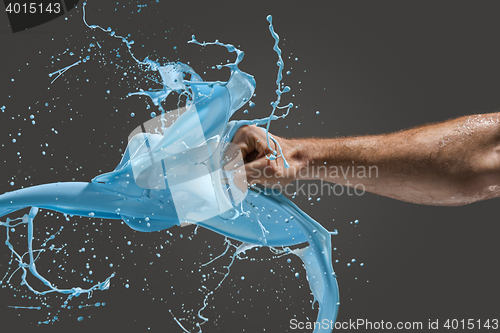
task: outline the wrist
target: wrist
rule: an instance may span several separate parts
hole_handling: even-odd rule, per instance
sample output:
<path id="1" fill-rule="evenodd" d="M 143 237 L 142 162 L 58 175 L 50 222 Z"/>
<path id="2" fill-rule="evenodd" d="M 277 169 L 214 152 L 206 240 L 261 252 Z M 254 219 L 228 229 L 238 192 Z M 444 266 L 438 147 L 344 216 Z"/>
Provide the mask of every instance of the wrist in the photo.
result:
<path id="1" fill-rule="evenodd" d="M 314 159 L 316 154 L 313 140 L 307 139 L 296 139 L 294 140 L 287 140 L 289 155 L 287 158 L 289 164 L 290 172 L 293 176 L 293 180 L 306 180 L 315 179 L 315 177 L 312 173 L 313 169 L 311 167 L 314 163 Z"/>

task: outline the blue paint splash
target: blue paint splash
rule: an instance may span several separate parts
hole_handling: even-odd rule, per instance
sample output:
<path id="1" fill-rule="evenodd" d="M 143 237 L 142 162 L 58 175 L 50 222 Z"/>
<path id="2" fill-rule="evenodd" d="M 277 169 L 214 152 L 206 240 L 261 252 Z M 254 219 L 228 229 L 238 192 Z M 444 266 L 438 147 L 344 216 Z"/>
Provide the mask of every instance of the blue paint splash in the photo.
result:
<path id="1" fill-rule="evenodd" d="M 317 321 L 335 322 L 338 310 L 338 288 L 331 258 L 331 233 L 307 215 L 288 199 L 279 193 L 254 187 L 241 189 L 233 182 L 240 169 L 225 170 L 226 152 L 235 133 L 241 126 L 255 124 L 265 127 L 267 142 L 274 139 L 269 134 L 270 121 L 286 116 L 293 105 L 279 106 L 282 94 L 291 89 L 281 84 L 284 63 L 278 45 L 279 37 L 274 30 L 271 16 L 267 17 L 271 34 L 275 41 L 274 49 L 278 56 L 277 97 L 270 116 L 262 119 L 229 121 L 232 115 L 250 100 L 256 87 L 255 78 L 237 68 L 245 53 L 232 45 L 219 42 L 199 42 L 193 37 L 189 42 L 205 47 L 211 45 L 222 46 L 237 56 L 235 62 L 225 65 L 232 71 L 228 81 L 205 81 L 189 66 L 181 62 L 162 64 L 149 59 L 139 60 L 132 53 L 133 42 L 97 25 L 88 25 L 84 17 L 84 22 L 91 29 L 98 29 L 124 42 L 132 58 L 147 71 L 158 72 L 162 86 L 159 90 L 130 92 L 129 96 L 147 95 L 162 114 L 143 125 L 129 137 L 129 143 L 122 159 L 114 171 L 97 176 L 90 183 L 72 182 L 45 184 L 6 193 L 0 196 L 0 217 L 31 206 L 29 214 L 17 219 L 0 222 L 7 230 L 7 244 L 19 266 L 9 277 L 9 281 L 17 271 L 22 271 L 22 284 L 38 296 L 56 292 L 67 296 L 65 307 L 72 298 L 85 294 L 90 298 L 94 290 L 107 290 L 114 273 L 104 280 L 88 288 L 75 287 L 60 289 L 37 272 L 36 263 L 38 256 L 43 250 L 34 250 L 32 244 L 34 227 L 33 222 L 39 208 L 51 210 L 70 215 L 122 220 L 134 230 L 148 232 L 164 230 L 182 223 L 190 223 L 213 231 L 226 237 L 226 254 L 230 247 L 236 248 L 226 273 L 215 289 L 206 293 L 203 305 L 196 313 L 201 322 L 198 330 L 209 319 L 202 315 L 210 296 L 219 288 L 230 273 L 230 266 L 240 254 L 252 247 L 266 246 L 275 251 L 274 247 L 286 247 L 280 254 L 295 254 L 303 261 L 310 288 L 319 307 Z M 24 223 L 28 229 L 27 259 L 16 251 L 9 241 L 9 229 Z M 185 105 L 177 110 L 177 118 L 169 125 L 168 117 L 174 111 L 166 112 L 161 103 L 173 93 L 182 96 L 186 97 Z M 25 278 L 29 273 L 43 283 L 47 289 L 39 291 L 30 286 Z M 275 150 L 268 158 L 272 160 L 283 156 L 278 144 L 279 155 Z M 59 76 L 81 61 L 53 73 Z M 303 244 L 310 244 L 300 249 L 290 250 L 288 246 Z M 276 109 L 288 109 L 282 116 L 275 116 Z M 175 321 L 186 331 L 180 320 L 170 311 Z M 328 332 L 331 330 L 318 327 L 314 332 Z M 237 247 L 229 239 L 240 241 L 241 245 Z"/>
<path id="2" fill-rule="evenodd" d="M 275 120 L 281 118 L 285 118 L 288 114 L 290 110 L 293 107 L 293 103 L 289 103 L 288 105 L 284 106 L 280 106 L 281 97 L 283 93 L 289 92 L 292 89 L 288 86 L 281 87 L 282 73 L 284 66 L 284 62 L 282 58 L 282 53 L 279 47 L 279 35 L 274 31 L 274 27 L 272 23 L 272 16 L 268 14 L 267 19 L 269 23 L 269 29 L 271 34 L 275 41 L 273 49 L 278 56 L 278 60 L 277 64 L 279 68 L 278 71 L 276 82 L 277 87 L 276 92 L 277 100 L 271 103 L 273 108 L 266 127 L 266 135 L 267 143 L 268 147 L 271 147 L 269 140 L 271 138 L 278 148 L 279 152 L 279 156 L 275 150 L 271 155 L 267 157 L 270 160 L 275 160 L 276 158 L 281 156 L 284 162 L 285 169 L 290 167 L 286 160 L 283 154 L 280 146 L 276 140 L 270 136 L 269 132 L 271 120 Z M 286 113 L 280 116 L 275 116 L 275 112 L 277 108 L 282 109 L 287 108 Z"/>

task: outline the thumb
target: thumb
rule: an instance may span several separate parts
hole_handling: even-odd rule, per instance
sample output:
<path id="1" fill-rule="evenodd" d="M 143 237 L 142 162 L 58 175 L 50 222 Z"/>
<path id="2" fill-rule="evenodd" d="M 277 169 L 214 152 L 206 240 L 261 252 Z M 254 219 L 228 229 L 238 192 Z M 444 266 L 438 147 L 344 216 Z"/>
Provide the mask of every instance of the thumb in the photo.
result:
<path id="1" fill-rule="evenodd" d="M 274 169 L 271 162 L 264 156 L 256 159 L 250 162 L 245 164 L 245 169 L 247 180 L 250 185 L 257 183 L 261 184 L 265 186 L 273 183 L 274 175 Z"/>

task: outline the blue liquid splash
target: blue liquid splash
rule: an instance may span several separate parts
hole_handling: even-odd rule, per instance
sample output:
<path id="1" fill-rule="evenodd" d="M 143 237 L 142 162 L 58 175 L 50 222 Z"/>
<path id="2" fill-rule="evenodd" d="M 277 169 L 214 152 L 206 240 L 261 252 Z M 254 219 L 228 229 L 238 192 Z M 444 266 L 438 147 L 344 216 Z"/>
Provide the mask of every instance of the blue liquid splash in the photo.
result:
<path id="1" fill-rule="evenodd" d="M 274 140 L 269 134 L 270 122 L 287 115 L 292 105 L 279 106 L 282 94 L 288 92 L 290 88 L 281 86 L 284 63 L 278 46 L 279 38 L 274 31 L 271 15 L 267 17 L 271 34 L 275 41 L 274 49 L 278 56 L 277 97 L 270 116 L 262 119 L 234 121 L 228 121 L 234 113 L 251 99 L 256 85 L 254 78 L 237 67 L 245 54 L 232 45 L 219 42 L 198 42 L 193 35 L 190 42 L 202 46 L 215 45 L 224 47 L 237 55 L 236 62 L 224 65 L 232 70 L 228 81 L 205 81 L 189 66 L 180 62 L 162 65 L 147 58 L 141 61 L 132 54 L 133 42 L 97 25 L 88 25 L 84 17 L 84 22 L 91 29 L 99 29 L 113 37 L 121 39 L 133 59 L 148 70 L 159 73 L 163 87 L 159 90 L 131 92 L 128 96 L 147 95 L 161 112 L 154 133 L 139 132 L 131 137 L 123 158 L 114 171 L 95 177 L 91 183 L 75 182 L 45 184 L 6 193 L 0 196 L 0 217 L 31 206 L 29 214 L 17 219 L 0 222 L 6 228 L 7 244 L 19 266 L 9 278 L 18 270 L 22 271 L 22 284 L 38 296 L 56 292 L 67 296 L 64 306 L 73 298 L 85 293 L 90 298 L 94 290 L 108 290 L 113 273 L 105 280 L 87 288 L 75 287 L 60 289 L 39 274 L 35 264 L 39 250 L 33 250 L 33 223 L 39 207 L 71 215 L 122 220 L 134 230 L 148 232 L 164 230 L 182 223 L 190 223 L 213 231 L 226 237 L 227 251 L 232 247 L 236 248 L 226 273 L 215 289 L 206 294 L 202 307 L 196 314 L 203 321 L 199 326 L 209 320 L 201 314 L 208 304 L 208 297 L 220 287 L 230 272 L 230 267 L 239 254 L 252 247 L 285 247 L 284 251 L 277 254 L 295 254 L 303 261 L 310 288 L 319 307 L 317 322 L 335 322 L 339 306 L 338 288 L 331 257 L 331 234 L 284 196 L 276 192 L 253 187 L 243 190 L 247 193 L 237 201 L 238 190 L 235 186 L 219 187 L 221 178 L 218 172 L 224 164 L 224 152 L 236 132 L 241 126 L 254 124 L 266 126 L 267 141 Z M 9 241 L 9 229 L 26 223 L 28 231 L 28 260 L 16 251 Z M 167 125 L 167 113 L 161 103 L 173 93 L 186 97 L 184 111 L 171 125 Z M 209 179 L 192 177 L 174 185 L 181 185 L 182 193 L 175 190 L 169 177 L 185 169 L 192 170 L 208 170 Z M 29 272 L 47 287 L 44 291 L 36 290 L 25 280 Z M 182 213 L 176 204 L 181 194 L 186 209 Z M 286 247 L 305 243 L 310 245 L 292 251 Z M 268 157 L 271 161 L 283 155 L 278 145 L 279 155 L 276 151 Z M 60 76 L 78 62 L 51 74 Z M 281 116 L 274 115 L 277 108 L 288 110 Z M 238 247 L 232 244 L 229 238 L 243 243 Z M 331 330 L 318 327 L 314 332 L 328 332 Z M 176 322 L 186 331 L 177 317 L 170 311 Z M 215 210 L 221 213 L 214 216 L 214 204 Z M 224 205 L 230 209 L 219 209 Z M 230 197 L 220 195 L 221 191 Z"/>
<path id="2" fill-rule="evenodd" d="M 279 106 L 281 99 L 282 94 L 290 91 L 290 87 L 288 86 L 281 87 L 282 74 L 284 66 L 284 62 L 282 58 L 282 53 L 279 47 L 279 38 L 278 34 L 274 31 L 274 27 L 272 23 L 272 16 L 268 14 L 267 19 L 269 23 L 269 29 L 271 34 L 275 41 L 273 49 L 278 56 L 278 60 L 277 64 L 279 68 L 276 81 L 277 89 L 276 91 L 277 99 L 271 104 L 273 108 L 266 127 L 266 133 L 267 145 L 271 148 L 269 140 L 270 137 L 269 132 L 271 120 L 275 120 L 279 118 L 285 118 L 288 114 L 290 110 L 293 106 L 293 103 L 290 103 L 286 106 Z M 270 160 L 274 160 L 280 156 L 283 158 L 285 168 L 289 168 L 288 164 L 282 153 L 282 149 L 276 140 L 271 137 L 274 142 L 278 148 L 279 152 L 279 156 L 275 150 L 272 155 L 267 158 Z M 283 107 L 287 109 L 286 113 L 280 116 L 275 116 L 275 112 L 277 108 L 283 109 Z"/>

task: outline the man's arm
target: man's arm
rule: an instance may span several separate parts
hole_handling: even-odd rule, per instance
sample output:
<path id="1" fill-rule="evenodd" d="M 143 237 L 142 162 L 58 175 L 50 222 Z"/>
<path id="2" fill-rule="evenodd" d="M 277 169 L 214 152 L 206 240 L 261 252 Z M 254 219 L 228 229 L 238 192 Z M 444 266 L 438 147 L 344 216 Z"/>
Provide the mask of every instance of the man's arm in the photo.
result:
<path id="1" fill-rule="evenodd" d="M 353 187 L 363 185 L 366 191 L 400 200 L 421 204 L 436 205 L 462 205 L 477 201 L 500 196 L 500 113 L 468 116 L 440 123 L 426 125 L 398 132 L 380 135 L 326 139 L 288 139 L 272 136 L 278 141 L 291 168 L 286 169 L 281 158 L 271 161 L 265 158 L 277 147 L 267 147 L 264 131 L 254 126 L 243 127 L 236 134 L 233 140 L 240 148 L 246 163 L 247 180 L 251 183 L 260 183 L 266 186 L 277 184 L 285 185 L 296 179 L 308 180 L 317 179 Z"/>

